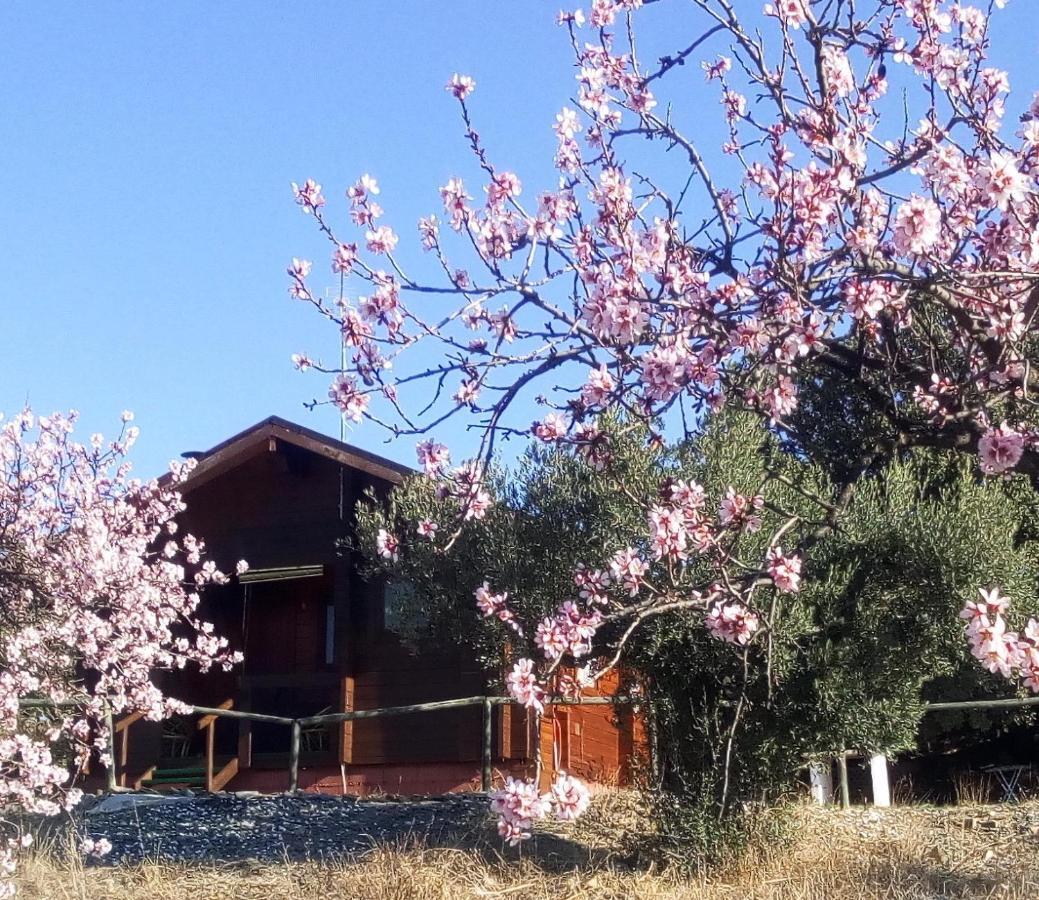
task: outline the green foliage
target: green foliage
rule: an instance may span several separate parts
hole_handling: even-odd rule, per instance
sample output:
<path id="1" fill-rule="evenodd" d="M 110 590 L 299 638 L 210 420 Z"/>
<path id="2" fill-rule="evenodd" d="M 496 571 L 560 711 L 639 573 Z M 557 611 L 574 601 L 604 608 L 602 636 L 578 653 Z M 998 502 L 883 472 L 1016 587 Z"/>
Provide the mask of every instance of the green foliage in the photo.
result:
<path id="1" fill-rule="evenodd" d="M 920 732 L 933 743 L 951 728 L 989 728 L 989 716 L 923 716 L 925 701 L 1006 694 L 1006 684 L 987 675 L 969 656 L 958 611 L 980 588 L 998 582 L 1022 610 L 1037 608 L 1039 518 L 1035 495 L 1021 479 L 980 479 L 967 460 L 916 450 L 858 480 L 848 509 L 806 557 L 801 591 L 785 595 L 761 586 L 752 599 L 766 626 L 742 649 L 713 639 L 703 627 L 703 611 L 695 609 L 647 620 L 628 650 L 628 662 L 647 678 L 663 793 L 658 804 L 663 853 L 673 859 L 678 847 L 694 849 L 699 858 L 716 857 L 745 838 L 758 820 L 753 811 L 791 792 L 805 760 L 844 748 L 889 753 L 915 748 Z M 841 472 L 830 465 L 812 465 L 750 416 L 729 414 L 712 421 L 702 436 L 677 447 L 659 448 L 638 428 L 614 421 L 610 435 L 617 456 L 609 469 L 598 473 L 569 452 L 532 445 L 513 472 L 496 471 L 492 479 L 497 502 L 485 521 L 465 523 L 447 554 L 414 533 L 413 523 L 425 517 L 450 523 L 452 511 L 435 499 L 430 482 L 416 477 L 395 492 L 387 510 L 374 503 L 359 514 L 361 541 L 370 553 L 380 527 L 396 532 L 404 541 L 397 564 L 373 558 L 372 575 L 405 579 L 414 585 L 411 640 L 460 641 L 475 647 L 490 668 L 500 668 L 506 644 L 514 655 L 537 655 L 501 623 L 480 621 L 472 590 L 487 579 L 494 590 L 508 590 L 512 606 L 528 626 L 574 595 L 573 566 L 578 561 L 601 568 L 617 548 L 646 546 L 646 507 L 672 478 L 696 479 L 715 506 L 730 485 L 745 494 L 765 493 L 762 529 L 742 535 L 733 553 L 750 565 L 758 566 L 777 527 L 794 515 L 799 522 L 781 541 L 787 550 L 826 525 L 826 513 L 841 487 Z M 687 584 L 705 586 L 718 572 L 691 555 Z"/>
<path id="2" fill-rule="evenodd" d="M 578 559 L 595 566 L 644 530 L 645 515 L 637 499 L 654 490 L 669 464 L 662 452 L 646 449 L 642 431 L 617 428 L 614 435 L 615 460 L 609 474 L 595 472 L 576 456 L 532 443 L 512 472 L 492 471 L 489 479 L 494 505 L 484 520 L 454 523 L 455 507 L 435 498 L 433 483 L 422 477 L 411 478 L 393 492 L 387 506 L 373 498 L 358 508 L 358 533 L 362 551 L 368 556 L 368 577 L 398 578 L 414 584 L 413 608 L 405 612 L 405 638 L 417 646 L 450 640 L 472 646 L 492 670 L 500 666 L 505 645 L 532 656 L 536 651 L 501 623 L 481 621 L 472 595 L 476 587 L 488 580 L 494 589 L 508 591 L 510 605 L 526 624 L 538 621 L 574 594 L 573 571 Z M 418 536 L 414 524 L 424 518 L 448 524 L 441 529 L 459 528 L 449 551 L 443 552 L 444 533 L 434 543 Z M 400 558 L 395 564 L 379 558 L 374 551 L 377 532 L 384 528 L 403 538 Z M 627 488 L 618 491 L 613 479 Z"/>

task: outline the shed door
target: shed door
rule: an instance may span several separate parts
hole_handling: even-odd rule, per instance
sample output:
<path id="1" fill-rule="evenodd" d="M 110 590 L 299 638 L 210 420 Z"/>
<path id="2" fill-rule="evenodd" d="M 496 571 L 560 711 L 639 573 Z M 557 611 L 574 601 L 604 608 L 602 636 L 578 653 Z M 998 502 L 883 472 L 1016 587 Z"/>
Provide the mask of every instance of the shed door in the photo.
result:
<path id="1" fill-rule="evenodd" d="M 326 631 L 330 624 L 327 609 L 331 591 L 330 578 L 316 577 L 251 584 L 245 606 L 245 652 L 244 669 L 246 675 L 269 675 L 316 672 L 326 665 L 327 645 Z"/>

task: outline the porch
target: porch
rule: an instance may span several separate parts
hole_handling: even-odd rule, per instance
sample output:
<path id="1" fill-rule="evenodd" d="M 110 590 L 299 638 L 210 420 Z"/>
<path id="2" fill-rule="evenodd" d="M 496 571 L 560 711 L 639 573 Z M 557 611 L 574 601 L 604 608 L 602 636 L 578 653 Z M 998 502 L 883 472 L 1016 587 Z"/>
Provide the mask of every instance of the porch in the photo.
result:
<path id="1" fill-rule="evenodd" d="M 487 791 L 506 775 L 526 774 L 540 754 L 543 773 L 547 778 L 562 765 L 572 772 L 583 768 L 577 759 L 559 760 L 559 741 L 538 744 L 530 720 L 510 697 L 479 696 L 367 710 L 350 710 L 300 718 L 282 717 L 234 709 L 230 700 L 218 707 L 194 707 L 196 739 L 204 747 L 201 757 L 182 754 L 174 748 L 193 746 L 178 733 L 166 739 L 164 754 L 152 765 L 140 771 L 134 769 L 133 730 L 136 726 L 143 736 L 162 724 L 145 722 L 137 713 L 118 721 L 113 728 L 111 754 L 115 763 L 108 775 L 110 787 L 166 789 L 193 787 L 214 791 L 225 789 L 270 791 L 303 789 L 322 793 L 361 794 L 371 793 L 426 794 L 478 789 Z M 325 745 L 335 726 L 348 735 L 348 726 L 362 720 L 444 713 L 464 709 L 480 709 L 481 721 L 478 767 L 465 761 L 426 761 L 414 764 L 350 764 Z M 564 746 L 569 747 L 573 719 L 585 712 L 574 707 L 630 707 L 636 700 L 616 695 L 552 699 L 546 712 L 550 730 L 563 725 L 567 730 Z M 257 726 L 277 726 L 288 740 L 287 753 L 253 754 L 252 735 Z M 235 754 L 220 751 L 218 732 L 238 736 Z M 621 766 L 593 780 L 622 782 Z M 515 744 L 516 726 L 527 735 L 522 747 Z"/>

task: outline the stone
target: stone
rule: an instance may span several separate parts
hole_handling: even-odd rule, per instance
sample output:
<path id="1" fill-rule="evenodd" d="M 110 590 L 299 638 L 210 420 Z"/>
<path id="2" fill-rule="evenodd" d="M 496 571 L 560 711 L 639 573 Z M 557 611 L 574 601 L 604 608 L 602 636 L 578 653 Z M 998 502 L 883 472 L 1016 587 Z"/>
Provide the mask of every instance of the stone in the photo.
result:
<path id="1" fill-rule="evenodd" d="M 106 815 L 122 813 L 128 810 L 135 810 L 141 807 L 158 806 L 182 803 L 189 798 L 151 794 L 143 794 L 128 793 L 124 794 L 112 794 L 95 803 L 88 809 L 84 810 L 84 815 Z"/>

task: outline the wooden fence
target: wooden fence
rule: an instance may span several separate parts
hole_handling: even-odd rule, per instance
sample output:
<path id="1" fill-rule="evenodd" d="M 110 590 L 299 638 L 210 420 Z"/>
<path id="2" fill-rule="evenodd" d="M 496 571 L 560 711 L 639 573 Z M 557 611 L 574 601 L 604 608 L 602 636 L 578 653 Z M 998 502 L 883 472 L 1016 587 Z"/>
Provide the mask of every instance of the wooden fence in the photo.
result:
<path id="1" fill-rule="evenodd" d="M 474 696 L 441 701 L 293 718 L 236 710 L 229 700 L 217 707 L 189 706 L 190 713 L 201 716 L 197 728 L 206 730 L 206 787 L 210 790 L 218 789 L 238 772 L 236 758 L 216 772 L 214 758 L 214 731 L 216 719 L 223 718 L 282 725 L 289 728 L 289 792 L 298 791 L 302 727 L 351 722 L 355 720 L 477 706 L 483 709 L 481 736 L 481 791 L 490 791 L 492 782 L 493 736 L 492 720 L 494 707 L 515 704 L 514 698 L 499 696 Z M 105 704 L 105 715 L 108 745 L 106 751 L 112 763 L 106 767 L 106 788 L 111 792 L 119 791 L 117 768 L 126 766 L 129 726 L 144 715 L 137 711 L 115 722 L 113 718 L 110 705 Z M 574 698 L 554 697 L 545 699 L 545 704 L 553 706 L 630 705 L 645 702 L 645 698 L 623 697 L 586 697 Z M 64 708 L 82 705 L 83 700 L 51 701 L 40 699 L 23 699 L 19 704 L 25 708 Z M 121 735 L 120 750 L 116 753 L 116 735 Z"/>
<path id="2" fill-rule="evenodd" d="M 498 696 L 473 696 L 442 701 L 294 718 L 263 714 L 233 709 L 229 700 L 218 707 L 190 706 L 191 713 L 201 716 L 197 728 L 206 730 L 206 789 L 218 789 L 237 773 L 237 758 L 216 772 L 214 760 L 214 729 L 217 718 L 225 718 L 282 725 L 289 728 L 289 792 L 298 790 L 302 730 L 304 726 L 335 724 L 363 719 L 476 706 L 483 708 L 481 739 L 481 790 L 490 791 L 492 781 L 493 707 L 514 704 L 514 698 Z M 129 727 L 144 714 L 136 712 L 114 722 L 110 706 L 106 703 L 105 712 L 108 746 L 106 751 L 112 763 L 106 768 L 106 788 L 113 792 L 120 789 L 117 778 L 117 767 L 126 765 Z M 926 704 L 925 713 L 970 709 L 1002 709 L 1039 705 L 1039 697 L 940 702 Z M 572 698 L 555 697 L 546 699 L 546 705 L 628 705 L 645 702 L 645 698 L 619 697 L 590 697 Z M 19 704 L 25 708 L 66 708 L 82 705 L 83 700 L 50 701 L 43 699 L 22 699 Z M 837 758 L 842 804 L 848 806 L 847 750 L 832 754 Z M 117 758 L 115 742 L 117 734 L 121 735 L 120 753 Z"/>

